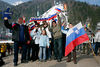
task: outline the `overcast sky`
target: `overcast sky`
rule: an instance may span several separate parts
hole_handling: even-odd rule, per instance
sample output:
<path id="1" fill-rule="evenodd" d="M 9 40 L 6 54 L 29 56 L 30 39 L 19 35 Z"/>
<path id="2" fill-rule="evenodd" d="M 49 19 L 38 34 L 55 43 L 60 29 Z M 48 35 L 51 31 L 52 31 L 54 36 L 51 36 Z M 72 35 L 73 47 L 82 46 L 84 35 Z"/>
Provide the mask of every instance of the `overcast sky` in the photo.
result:
<path id="1" fill-rule="evenodd" d="M 1 0 L 7 2 L 11 4 L 12 4 L 18 1 L 21 1 L 26 2 L 31 0 Z"/>
<path id="2" fill-rule="evenodd" d="M 79 1 L 86 2 L 91 4 L 95 4 L 96 6 L 96 4 L 100 6 L 100 0 L 76 0 Z"/>

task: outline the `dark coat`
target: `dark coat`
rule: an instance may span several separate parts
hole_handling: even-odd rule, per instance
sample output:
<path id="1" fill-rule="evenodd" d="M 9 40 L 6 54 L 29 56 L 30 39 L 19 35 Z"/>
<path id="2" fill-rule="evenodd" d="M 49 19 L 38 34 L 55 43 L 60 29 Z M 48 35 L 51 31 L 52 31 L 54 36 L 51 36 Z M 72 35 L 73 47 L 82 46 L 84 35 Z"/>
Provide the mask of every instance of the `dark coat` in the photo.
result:
<path id="1" fill-rule="evenodd" d="M 12 30 L 12 40 L 14 41 L 18 41 L 19 43 L 19 38 L 20 26 L 18 23 L 14 23 L 13 25 L 11 24 L 9 24 L 8 20 L 4 20 L 4 24 L 8 29 Z M 26 43 L 29 39 L 30 41 L 29 36 L 28 27 L 25 25 L 24 26 L 24 31 L 25 41 Z"/>

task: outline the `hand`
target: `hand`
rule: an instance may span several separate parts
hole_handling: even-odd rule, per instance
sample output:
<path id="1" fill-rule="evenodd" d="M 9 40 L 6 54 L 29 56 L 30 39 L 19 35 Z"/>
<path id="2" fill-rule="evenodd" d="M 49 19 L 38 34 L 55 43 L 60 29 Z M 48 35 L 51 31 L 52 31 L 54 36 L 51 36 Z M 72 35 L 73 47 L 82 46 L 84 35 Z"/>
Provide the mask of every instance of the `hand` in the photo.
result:
<path id="1" fill-rule="evenodd" d="M 6 17 L 4 17 L 4 20 L 8 20 L 8 18 Z"/>
<path id="2" fill-rule="evenodd" d="M 47 22 L 49 27 L 50 23 L 50 22 Z"/>
<path id="3" fill-rule="evenodd" d="M 49 46 L 46 47 L 49 48 Z"/>
<path id="4" fill-rule="evenodd" d="M 48 42 L 51 43 L 51 41 Z"/>
<path id="5" fill-rule="evenodd" d="M 62 25 L 63 27 L 65 24 L 65 22 L 63 22 Z"/>
<path id="6" fill-rule="evenodd" d="M 25 20 L 26 19 L 23 15 L 23 20 Z"/>
<path id="7" fill-rule="evenodd" d="M 30 44 L 30 41 L 28 39 L 27 44 Z"/>
<path id="8" fill-rule="evenodd" d="M 55 13 L 58 15 L 59 15 L 59 12 Z"/>

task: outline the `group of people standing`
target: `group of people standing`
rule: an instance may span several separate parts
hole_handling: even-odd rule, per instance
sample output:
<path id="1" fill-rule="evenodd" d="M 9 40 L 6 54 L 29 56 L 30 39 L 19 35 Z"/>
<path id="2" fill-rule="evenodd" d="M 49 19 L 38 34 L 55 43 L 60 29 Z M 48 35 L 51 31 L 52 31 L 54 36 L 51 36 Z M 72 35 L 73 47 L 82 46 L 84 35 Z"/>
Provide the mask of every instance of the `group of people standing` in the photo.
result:
<path id="1" fill-rule="evenodd" d="M 33 61 L 37 61 L 35 60 L 39 59 L 39 61 L 44 61 L 44 63 L 47 59 L 51 60 L 52 54 L 54 55 L 54 60 L 58 60 L 56 61 L 61 62 L 62 60 L 63 55 L 64 57 L 64 51 L 63 51 L 65 44 L 66 41 L 64 39 L 62 42 L 63 36 L 62 38 L 62 33 L 64 33 L 63 29 L 64 30 L 68 31 L 68 29 L 64 29 L 64 22 L 62 25 L 60 17 L 57 13 L 58 20 L 57 23 L 54 19 L 52 22 L 52 27 L 51 27 L 48 25 L 50 24 L 45 21 L 44 20 L 42 25 L 41 25 L 35 21 L 35 25 L 34 29 L 31 29 L 29 24 L 28 26 L 27 26 L 23 24 L 23 19 L 21 16 L 18 20 L 18 23 L 9 24 L 8 19 L 6 16 L 4 19 L 4 25 L 8 28 L 12 30 L 12 39 L 14 42 L 14 66 L 17 66 L 18 64 L 18 51 L 20 46 L 21 48 L 21 55 L 22 53 L 21 59 L 21 63 L 26 63 L 26 62 L 31 60 Z M 73 52 L 73 60 L 75 64 L 77 63 L 76 60 L 76 49 L 74 49 Z M 68 56 L 67 62 L 70 62 L 71 60 L 71 52 Z M 73 26 L 70 22 L 69 27 L 70 28 L 74 27 Z M 63 37 L 66 38 L 66 35 Z M 31 51 L 32 48 L 32 53 Z"/>

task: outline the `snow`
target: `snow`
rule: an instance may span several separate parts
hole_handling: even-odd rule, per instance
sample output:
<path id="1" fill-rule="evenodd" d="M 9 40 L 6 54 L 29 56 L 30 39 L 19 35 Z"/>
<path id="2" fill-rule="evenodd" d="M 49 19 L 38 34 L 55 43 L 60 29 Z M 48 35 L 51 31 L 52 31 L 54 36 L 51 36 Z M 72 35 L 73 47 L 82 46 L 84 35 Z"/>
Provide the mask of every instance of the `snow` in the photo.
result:
<path id="1" fill-rule="evenodd" d="M 25 2 L 21 1 L 18 1 L 12 4 L 12 5 L 16 6 Z"/>

